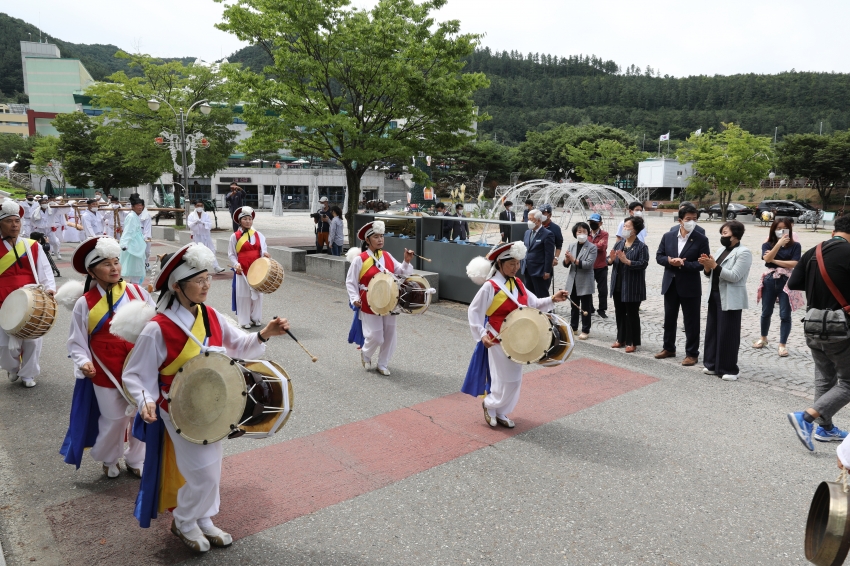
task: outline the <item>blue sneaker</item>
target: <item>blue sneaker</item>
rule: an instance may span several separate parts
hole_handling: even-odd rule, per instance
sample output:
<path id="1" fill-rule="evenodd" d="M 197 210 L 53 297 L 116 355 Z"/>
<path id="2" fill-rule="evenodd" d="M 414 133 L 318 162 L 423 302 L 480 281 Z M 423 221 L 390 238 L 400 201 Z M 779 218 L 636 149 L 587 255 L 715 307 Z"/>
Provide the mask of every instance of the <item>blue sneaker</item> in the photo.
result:
<path id="1" fill-rule="evenodd" d="M 795 430 L 799 439 L 808 450 L 814 451 L 814 446 L 812 442 L 813 424 L 806 421 L 803 419 L 804 412 L 797 412 L 787 414 L 788 419 Z"/>
<path id="2" fill-rule="evenodd" d="M 823 442 L 838 441 L 843 441 L 848 436 L 848 432 L 840 429 L 836 426 L 833 426 L 832 430 L 827 431 L 822 426 L 818 426 L 814 433 L 814 438 L 819 441 Z"/>

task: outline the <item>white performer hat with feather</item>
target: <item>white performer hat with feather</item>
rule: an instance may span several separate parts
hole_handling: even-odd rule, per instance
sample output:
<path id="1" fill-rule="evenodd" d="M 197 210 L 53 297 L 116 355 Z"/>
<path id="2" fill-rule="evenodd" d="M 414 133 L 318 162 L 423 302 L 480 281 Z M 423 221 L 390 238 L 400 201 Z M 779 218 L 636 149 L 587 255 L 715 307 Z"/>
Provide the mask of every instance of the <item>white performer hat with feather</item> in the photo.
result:
<path id="1" fill-rule="evenodd" d="M 466 267 L 467 275 L 475 284 L 481 285 L 495 274 L 496 270 L 496 262 L 500 260 L 511 259 L 524 260 L 528 251 L 523 241 L 514 241 L 516 242 L 499 244 L 494 247 L 483 257 L 480 256 L 472 259 Z"/>

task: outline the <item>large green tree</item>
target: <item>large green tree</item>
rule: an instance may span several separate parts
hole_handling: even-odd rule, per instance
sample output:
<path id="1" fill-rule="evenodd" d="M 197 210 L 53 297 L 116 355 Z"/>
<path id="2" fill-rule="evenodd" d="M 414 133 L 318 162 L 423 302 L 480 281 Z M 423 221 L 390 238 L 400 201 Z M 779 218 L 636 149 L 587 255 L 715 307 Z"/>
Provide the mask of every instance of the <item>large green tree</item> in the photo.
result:
<path id="1" fill-rule="evenodd" d="M 31 137 L 25 138 L 15 134 L 9 133 L 0 133 L 0 162 L 10 163 L 16 160 L 20 154 L 30 151 L 35 141 L 35 137 Z"/>
<path id="2" fill-rule="evenodd" d="M 53 187 L 63 193 L 67 185 L 67 178 L 65 169 L 60 157 L 59 150 L 59 139 L 51 136 L 46 136 L 38 138 L 33 149 L 32 156 L 33 154 L 32 166 L 36 174 L 49 180 Z M 37 192 L 41 192 L 42 188 L 34 187 Z"/>
<path id="3" fill-rule="evenodd" d="M 570 157 L 567 147 L 579 148 L 586 141 L 596 146 L 601 140 L 609 140 L 617 142 L 624 147 L 634 146 L 634 139 L 628 133 L 620 129 L 592 124 L 577 126 L 563 124 L 541 132 L 529 131 L 526 137 L 526 141 L 520 144 L 517 149 L 521 166 L 530 167 L 557 172 L 556 178 L 564 177 L 576 164 L 575 160 Z"/>
<path id="4" fill-rule="evenodd" d="M 772 141 L 769 137 L 756 136 L 732 123 L 728 123 L 720 133 L 710 129 L 700 135 L 692 134 L 685 145 L 679 152 L 679 161 L 683 163 L 690 161 L 694 163 L 694 174 L 701 183 L 714 187 L 719 199 L 722 215 L 726 216 L 727 207 L 734 193 L 742 186 L 756 187 L 769 171 L 773 160 Z"/>
<path id="5" fill-rule="evenodd" d="M 225 80 L 220 72 L 204 65 L 185 65 L 177 61 L 164 63 L 147 55 L 129 55 L 120 51 L 115 56 L 128 59 L 128 65 L 142 76 L 129 77 L 123 70 L 112 74 L 106 82 L 96 83 L 86 90 L 93 107 L 104 109 L 103 114 L 95 119 L 98 143 L 102 151 L 118 154 L 125 163 L 135 163 L 146 172 L 142 182 L 154 182 L 162 173 L 171 172 L 186 185 L 186 180 L 182 178 L 182 155 L 177 151 L 178 166 L 175 170 L 170 152 L 155 145 L 155 140 L 163 131 L 177 133 L 178 127 L 175 115 L 164 102 L 156 113 L 148 108 L 148 101 L 155 95 L 167 101 L 178 113 L 181 108 L 185 111 L 197 102 L 208 99 L 213 107 L 209 115 L 205 115 L 196 108 L 186 117 L 185 134 L 201 131 L 209 142 L 209 149 L 196 151 L 195 176 L 210 176 L 225 166 L 227 158 L 235 147 L 235 132 L 227 127 L 233 122 L 233 116 L 223 84 Z"/>
<path id="6" fill-rule="evenodd" d="M 826 136 L 811 134 L 788 135 L 777 147 L 777 167 L 781 172 L 793 177 L 805 177 L 811 180 L 821 200 L 822 206 L 826 206 L 835 187 L 850 178 L 850 132 L 838 132 L 832 135 Z"/>
<path id="7" fill-rule="evenodd" d="M 463 144 L 476 117 L 472 94 L 489 83 L 482 73 L 463 74 L 463 58 L 472 53 L 481 36 L 461 33 L 459 21 L 436 22 L 430 13 L 442 7 L 446 0 L 380 0 L 370 11 L 353 7 L 349 0 L 240 0 L 224 9 L 224 22 L 217 27 L 236 35 L 239 39 L 261 45 L 275 61 L 260 73 L 250 70 L 228 70 L 229 83 L 246 103 L 243 116 L 253 134 L 245 144 L 247 149 L 287 146 L 296 151 L 337 160 L 345 169 L 349 195 L 347 217 L 351 228 L 360 197 L 360 179 L 367 169 L 381 159 L 406 159 L 421 152 L 427 156 Z"/>
<path id="8" fill-rule="evenodd" d="M 133 159 L 129 159 L 115 148 L 121 145 L 110 143 L 110 136 L 115 130 L 110 126 L 101 125 L 87 115 L 81 112 L 59 114 L 52 123 L 60 134 L 57 146 L 57 154 L 63 165 L 68 182 L 77 187 L 86 187 L 90 186 L 101 189 L 108 195 L 113 189 L 134 187 L 154 179 L 162 172 L 151 168 L 152 162 Z"/>
<path id="9" fill-rule="evenodd" d="M 611 139 L 599 139 L 593 142 L 583 141 L 578 146 L 568 145 L 564 150 L 567 159 L 572 165 L 578 178 L 588 183 L 612 184 L 620 176 L 634 175 L 637 171 L 637 162 L 643 155 L 632 145 L 625 145 L 619 141 Z"/>

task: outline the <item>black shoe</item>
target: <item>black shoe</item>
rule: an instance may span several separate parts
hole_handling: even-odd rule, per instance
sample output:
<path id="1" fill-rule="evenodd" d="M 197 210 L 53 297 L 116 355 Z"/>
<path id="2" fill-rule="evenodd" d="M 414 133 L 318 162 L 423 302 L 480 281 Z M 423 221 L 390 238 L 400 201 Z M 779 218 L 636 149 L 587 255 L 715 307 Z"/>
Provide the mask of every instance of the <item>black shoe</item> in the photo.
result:
<path id="1" fill-rule="evenodd" d="M 607 314 L 603 311 L 599 310 L 601 311 L 597 311 L 599 317 L 606 319 L 608 318 Z"/>

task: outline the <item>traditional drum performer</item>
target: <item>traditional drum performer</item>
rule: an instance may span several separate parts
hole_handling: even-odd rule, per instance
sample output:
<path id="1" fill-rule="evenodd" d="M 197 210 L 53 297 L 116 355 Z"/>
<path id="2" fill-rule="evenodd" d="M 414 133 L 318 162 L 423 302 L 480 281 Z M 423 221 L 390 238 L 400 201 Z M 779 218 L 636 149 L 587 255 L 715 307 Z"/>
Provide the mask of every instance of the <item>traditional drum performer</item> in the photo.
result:
<path id="1" fill-rule="evenodd" d="M 223 451 L 221 442 L 198 444 L 189 441 L 176 431 L 169 414 L 168 395 L 175 375 L 187 361 L 206 352 L 224 352 L 231 357 L 244 359 L 260 356 L 265 350 L 265 343 L 270 337 L 280 335 L 290 329 L 286 319 L 275 318 L 257 333 L 246 334 L 228 323 L 224 316 L 204 304 L 211 284 L 212 252 L 202 245 L 191 244 L 163 257 L 155 285 L 160 294 L 155 315 L 149 307 L 141 306 L 135 312 L 126 307 L 112 327 L 121 325 L 123 338 L 135 343 L 123 373 L 123 381 L 130 396 L 137 401 L 141 417 L 134 426 L 134 433 L 146 441 L 145 467 L 134 513 L 142 527 L 150 527 L 150 520 L 166 509 L 173 509 L 172 532 L 196 552 L 206 552 L 211 546 L 230 546 L 232 536 L 215 527 L 211 519 L 219 512 L 219 490 Z"/>
<path id="2" fill-rule="evenodd" d="M 205 211 L 203 200 L 198 199 L 195 203 L 195 211 L 187 216 L 187 224 L 191 232 L 194 243 L 202 244 L 209 249 L 215 254 L 216 252 L 214 244 L 211 235 L 212 220 L 210 214 Z M 216 273 L 220 273 L 225 270 L 219 266 L 216 258 L 213 266 Z"/>
<path id="3" fill-rule="evenodd" d="M 233 220 L 241 227 L 229 238 L 228 257 L 234 272 L 232 292 L 232 309 L 236 312 L 239 325 L 246 330 L 259 325 L 262 318 L 263 295 L 251 287 L 247 279 L 248 271 L 253 262 L 261 257 L 270 257 L 267 251 L 265 237 L 260 233 L 252 228 L 255 212 L 251 207 L 243 206 L 234 211 Z"/>
<path id="4" fill-rule="evenodd" d="M 405 249 L 403 262 L 399 263 L 387 252 L 383 251 L 385 228 L 384 221 L 377 220 L 366 224 L 358 232 L 357 237 L 364 242 L 364 250 L 358 254 L 356 247 L 348 251 L 347 258 L 351 264 L 346 276 L 346 286 L 352 306 L 360 309 L 359 315 L 364 342 L 360 351 L 362 367 L 370 370 L 374 353 L 380 348 L 380 354 L 377 360 L 377 370 L 381 375 L 390 376 L 388 364 L 396 346 L 396 318 L 392 312 L 382 316 L 376 315 L 370 307 L 366 291 L 371 280 L 379 273 L 388 273 L 395 276 L 408 276 L 414 270 L 410 263 L 415 255 L 413 251 Z"/>
<path id="5" fill-rule="evenodd" d="M 522 241 L 497 245 L 486 256 L 473 259 L 467 267 L 467 274 L 474 283 L 482 285 L 468 308 L 468 319 L 473 339 L 478 341 L 463 390 L 475 396 L 486 394 L 482 403 L 485 421 L 492 427 L 498 424 L 512 429 L 516 425 L 508 416 L 514 409 L 519 399 L 522 377 L 522 365 L 508 359 L 501 347 L 496 347 L 499 343 L 498 335 L 508 314 L 521 306 L 526 306 L 543 311 L 551 311 L 554 302 L 561 302 L 567 299 L 566 291 L 560 290 L 553 297 L 539 298 L 529 291 L 516 276 L 521 262 L 526 256 L 526 247 Z M 473 383 L 483 384 L 489 381 L 488 388 L 474 387 Z M 489 367 L 489 380 L 485 376 Z"/>
<path id="6" fill-rule="evenodd" d="M 25 285 L 36 284 L 43 285 L 47 293 L 54 294 L 56 288 L 53 273 L 48 259 L 37 242 L 20 237 L 22 218 L 25 212 L 22 206 L 7 197 L 0 206 L 0 235 L 3 241 L 3 254 L 0 258 L 0 307 L 9 294 Z M 36 385 L 34 378 L 40 374 L 39 358 L 42 346 L 42 338 L 22 340 L 8 334 L 0 327 L 0 366 L 8 372 L 9 381 L 14 382 L 20 377 L 25 387 L 30 388 Z"/>
<path id="7" fill-rule="evenodd" d="M 110 332 L 115 314 L 135 301 L 155 306 L 147 292 L 137 285 L 124 282 L 121 277 L 120 246 L 115 239 L 108 237 L 95 237 L 85 241 L 74 252 L 72 263 L 76 272 L 87 276 L 85 285 L 73 280 L 62 286 L 56 294 L 57 302 L 73 310 L 68 345 L 69 356 L 74 363 L 75 385 L 71 408 L 70 424 L 60 453 L 65 457 L 65 462 L 80 467 L 85 448 L 91 448 L 90 455 L 97 461 L 102 462 L 104 475 L 115 479 L 120 474 L 119 459 L 123 456 L 128 473 L 141 478 L 145 452 L 144 443 L 130 435 L 128 449 L 124 447 L 125 436 L 136 412 L 128 403 L 122 389 L 123 364 L 133 345 Z"/>

